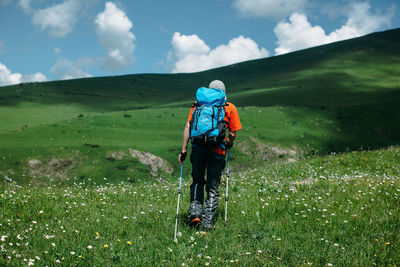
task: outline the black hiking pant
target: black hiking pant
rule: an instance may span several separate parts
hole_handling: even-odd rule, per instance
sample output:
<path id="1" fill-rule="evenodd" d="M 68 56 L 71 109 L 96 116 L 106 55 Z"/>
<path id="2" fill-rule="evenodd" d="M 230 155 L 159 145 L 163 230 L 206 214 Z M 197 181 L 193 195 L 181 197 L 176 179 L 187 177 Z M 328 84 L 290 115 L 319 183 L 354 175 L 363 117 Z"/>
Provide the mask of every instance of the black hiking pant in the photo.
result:
<path id="1" fill-rule="evenodd" d="M 192 147 L 192 152 L 190 158 L 192 166 L 192 173 L 193 181 L 190 187 L 191 195 L 191 204 L 188 212 L 192 215 L 199 215 L 204 214 L 214 216 L 215 210 L 217 209 L 219 200 L 219 188 L 222 172 L 225 167 L 225 156 L 215 153 L 210 148 L 198 147 Z M 204 189 L 205 187 L 207 195 L 203 212 L 204 194 Z M 205 180 L 205 174 L 207 174 L 206 178 Z"/>

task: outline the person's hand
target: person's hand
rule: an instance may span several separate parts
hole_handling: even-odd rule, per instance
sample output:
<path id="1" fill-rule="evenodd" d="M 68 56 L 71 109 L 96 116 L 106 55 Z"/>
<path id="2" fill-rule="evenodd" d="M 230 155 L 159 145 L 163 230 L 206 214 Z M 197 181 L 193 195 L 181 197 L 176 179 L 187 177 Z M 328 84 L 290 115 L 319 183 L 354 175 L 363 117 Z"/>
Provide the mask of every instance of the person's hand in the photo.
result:
<path id="1" fill-rule="evenodd" d="M 230 143 L 229 139 L 225 146 L 227 149 L 231 149 L 233 145 L 233 141 L 231 142 Z"/>
<path id="2" fill-rule="evenodd" d="M 185 151 L 183 151 L 179 154 L 178 159 L 179 163 L 182 165 L 186 158 L 187 154 L 187 152 Z"/>

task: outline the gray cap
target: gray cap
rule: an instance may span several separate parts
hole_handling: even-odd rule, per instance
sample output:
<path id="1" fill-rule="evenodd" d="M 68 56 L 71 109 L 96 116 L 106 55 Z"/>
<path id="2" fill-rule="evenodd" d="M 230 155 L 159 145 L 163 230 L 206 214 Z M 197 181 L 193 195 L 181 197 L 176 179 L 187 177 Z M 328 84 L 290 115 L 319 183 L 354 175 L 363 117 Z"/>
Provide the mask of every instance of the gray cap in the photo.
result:
<path id="1" fill-rule="evenodd" d="M 225 93 L 226 91 L 225 86 L 223 82 L 219 80 L 215 80 L 213 81 L 209 84 L 209 88 L 219 89 L 224 91 Z"/>

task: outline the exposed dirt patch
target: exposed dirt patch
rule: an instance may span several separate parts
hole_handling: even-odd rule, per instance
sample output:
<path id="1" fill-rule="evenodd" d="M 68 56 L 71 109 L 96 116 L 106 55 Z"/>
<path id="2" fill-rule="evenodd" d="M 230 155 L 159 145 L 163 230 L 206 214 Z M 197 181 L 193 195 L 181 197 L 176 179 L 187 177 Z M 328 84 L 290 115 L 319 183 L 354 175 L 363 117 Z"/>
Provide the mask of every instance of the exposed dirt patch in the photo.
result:
<path id="1" fill-rule="evenodd" d="M 169 163 L 165 160 L 151 153 L 139 151 L 140 150 L 129 149 L 129 153 L 126 153 L 122 151 L 109 151 L 106 156 L 107 159 L 112 161 L 115 160 L 122 160 L 128 157 L 132 157 L 138 159 L 141 163 L 145 165 L 149 165 L 151 168 L 151 174 L 154 178 L 155 177 L 157 176 L 160 170 L 169 174 L 171 174 L 173 170 Z"/>
<path id="2" fill-rule="evenodd" d="M 153 154 L 132 149 L 128 149 L 131 156 L 138 159 L 141 163 L 146 165 L 150 165 L 151 169 L 151 175 L 153 176 L 157 176 L 157 175 L 160 169 L 161 170 L 169 174 L 171 174 L 173 170 L 169 163 L 165 160 Z"/>
<path id="3" fill-rule="evenodd" d="M 37 168 L 43 164 L 38 160 L 36 159 L 31 159 L 33 160 L 29 160 L 28 163 L 29 167 L 33 168 Z"/>
<path id="4" fill-rule="evenodd" d="M 53 157 L 51 160 L 45 161 L 41 161 L 37 159 L 30 159 L 28 162 L 29 174 L 33 177 L 40 177 L 59 178 L 63 179 L 67 178 L 67 173 L 69 169 L 73 167 L 75 163 L 74 159 L 62 159 Z"/>
<path id="5" fill-rule="evenodd" d="M 58 159 L 54 158 L 50 160 L 48 164 L 52 171 L 57 172 L 66 172 L 74 163 L 75 162 L 71 159 Z"/>
<path id="6" fill-rule="evenodd" d="M 128 154 L 121 151 L 109 151 L 106 156 L 107 159 L 110 160 L 121 160 L 128 156 Z"/>
<path id="7" fill-rule="evenodd" d="M 278 147 L 270 147 L 271 150 L 278 155 L 288 156 L 292 157 L 296 157 L 297 156 L 297 152 L 295 150 L 291 149 L 286 149 Z"/>
<path id="8" fill-rule="evenodd" d="M 273 146 L 263 143 L 254 137 L 250 137 L 250 140 L 254 143 L 256 151 L 256 157 L 265 160 L 282 159 L 289 163 L 296 162 L 300 158 L 301 154 L 300 150 L 295 146 L 291 148 L 285 148 L 278 146 Z M 246 145 L 242 145 L 241 151 L 248 155 L 252 153 L 245 153 L 245 151 L 250 151 L 249 145 L 246 142 Z"/>

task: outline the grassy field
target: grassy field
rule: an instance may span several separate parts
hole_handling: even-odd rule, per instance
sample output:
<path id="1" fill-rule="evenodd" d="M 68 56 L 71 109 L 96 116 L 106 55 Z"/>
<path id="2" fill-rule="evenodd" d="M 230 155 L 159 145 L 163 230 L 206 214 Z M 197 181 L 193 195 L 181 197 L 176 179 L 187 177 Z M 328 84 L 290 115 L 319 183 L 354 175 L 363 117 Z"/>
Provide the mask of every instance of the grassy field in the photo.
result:
<path id="1" fill-rule="evenodd" d="M 203 72 L 188 74 L 143 74 L 14 85 L 0 88 L 0 266 L 52 265 L 77 266 L 154 265 L 158 266 L 241 265 L 360 266 L 383 265 L 396 266 L 400 264 L 400 148 L 400 107 L 400 54 L 398 48 L 400 30 L 396 29 L 275 57 L 245 62 Z M 238 108 L 243 127 L 230 154 L 231 178 L 230 183 L 229 224 L 223 227 L 223 204 L 218 210 L 217 228 L 211 234 L 187 228 L 184 223 L 189 202 L 190 164 L 186 162 L 184 168 L 183 200 L 180 209 L 178 243 L 173 242 L 179 171 L 177 156 L 180 151 L 183 130 L 196 88 L 207 85 L 213 78 L 224 81 L 228 89 L 228 97 Z"/>
<path id="2" fill-rule="evenodd" d="M 110 159 L 107 155 L 117 152 L 126 153 L 131 149 L 149 152 L 166 160 L 176 175 L 179 168 L 175 161 L 180 148 L 182 131 L 197 87 L 206 85 L 213 79 L 221 79 L 226 83 L 229 99 L 238 106 L 244 129 L 239 133 L 237 152 L 232 156 L 238 166 L 251 168 L 273 162 L 288 161 L 335 152 L 382 148 L 400 143 L 400 109 L 398 105 L 400 98 L 400 54 L 397 47 L 400 30 L 397 29 L 274 57 L 246 62 L 198 73 L 186 74 L 144 74 L 83 79 L 17 85 L 0 88 L 0 176 L 11 177 L 20 182 L 34 179 L 40 182 L 53 178 L 65 182 L 66 177 L 92 178 L 100 181 L 104 176 L 117 182 L 127 177 L 147 175 L 150 167 L 131 157 L 125 157 L 123 161 Z M 37 160 L 45 167 L 33 167 L 28 163 Z M 165 173 L 159 172 L 154 176 L 167 177 Z"/>
<path id="3" fill-rule="evenodd" d="M 22 186 L 12 181 L 2 182 L 0 186 L 1 219 L 0 228 L 0 265 L 15 266 L 31 265 L 48 266 L 52 265 L 75 266 L 91 265 L 100 266 L 130 265 L 145 266 L 252 266 L 263 265 L 340 266 L 395 266 L 400 264 L 400 148 L 391 148 L 383 150 L 346 153 L 315 158 L 288 164 L 277 164 L 258 170 L 232 172 L 230 178 L 228 224 L 224 227 L 224 191 L 222 197 L 215 230 L 211 234 L 188 228 L 184 224 L 189 203 L 189 189 L 190 177 L 185 174 L 178 230 L 178 243 L 173 242 L 178 181 L 152 181 L 145 180 L 132 184 L 126 179 L 118 183 L 106 180 L 100 185 L 93 181 L 83 182 L 76 178 L 70 186 L 52 183 L 47 186 L 30 185 Z"/>

